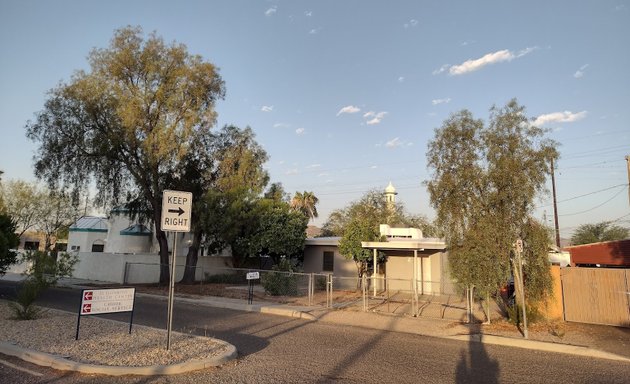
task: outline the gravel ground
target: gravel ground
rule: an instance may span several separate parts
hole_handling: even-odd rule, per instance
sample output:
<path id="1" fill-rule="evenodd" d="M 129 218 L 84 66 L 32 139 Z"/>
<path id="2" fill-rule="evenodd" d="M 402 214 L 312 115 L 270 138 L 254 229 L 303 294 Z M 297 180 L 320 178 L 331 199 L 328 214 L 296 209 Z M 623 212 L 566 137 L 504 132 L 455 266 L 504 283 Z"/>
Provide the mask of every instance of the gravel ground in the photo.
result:
<path id="1" fill-rule="evenodd" d="M 225 351 L 226 346 L 210 338 L 172 332 L 171 337 L 171 349 L 166 351 L 167 337 L 166 331 L 133 324 L 132 333 L 128 334 L 129 324 L 91 316 L 82 317 L 79 340 L 75 340 L 77 320 L 77 315 L 48 308 L 39 319 L 33 320 L 15 320 L 7 302 L 0 301 L 0 340 L 12 343 L 22 347 L 69 358 L 70 360 L 87 363 L 115 366 L 145 366 L 174 364 L 196 359 L 204 359 L 216 356 Z"/>

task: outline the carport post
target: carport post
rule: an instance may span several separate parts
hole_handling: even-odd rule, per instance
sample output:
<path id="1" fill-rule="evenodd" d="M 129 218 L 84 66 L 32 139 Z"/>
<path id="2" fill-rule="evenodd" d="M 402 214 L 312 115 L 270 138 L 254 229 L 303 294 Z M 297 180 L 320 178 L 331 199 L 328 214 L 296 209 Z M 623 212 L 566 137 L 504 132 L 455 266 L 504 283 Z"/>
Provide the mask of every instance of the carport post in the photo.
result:
<path id="1" fill-rule="evenodd" d="M 418 253 L 417 249 L 414 249 L 413 275 L 413 304 L 414 302 L 413 309 L 413 315 L 416 316 L 416 311 L 418 300 L 417 274 L 418 264 L 417 258 L 418 254 Z"/>
<path id="2" fill-rule="evenodd" d="M 372 281 L 373 287 L 373 296 L 376 297 L 377 291 L 376 282 L 377 262 L 377 250 L 375 247 L 373 250 L 373 277 Z"/>

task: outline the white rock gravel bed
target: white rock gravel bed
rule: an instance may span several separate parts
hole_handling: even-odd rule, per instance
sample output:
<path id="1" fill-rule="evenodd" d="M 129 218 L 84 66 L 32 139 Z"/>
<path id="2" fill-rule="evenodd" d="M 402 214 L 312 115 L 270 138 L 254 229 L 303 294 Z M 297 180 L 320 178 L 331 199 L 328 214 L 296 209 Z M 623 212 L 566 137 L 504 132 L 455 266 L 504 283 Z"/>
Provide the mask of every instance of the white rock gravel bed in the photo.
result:
<path id="1" fill-rule="evenodd" d="M 129 324 L 91 316 L 81 318 L 79 340 L 75 340 L 77 319 L 78 315 L 50 309 L 45 311 L 41 318 L 34 320 L 14 320 L 7 302 L 0 301 L 0 340 L 25 348 L 49 353 L 79 362 L 113 366 L 132 366 L 132 367 L 175 364 L 191 360 L 206 359 L 220 355 L 228 349 L 226 345 L 209 338 L 173 332 L 171 336 L 171 346 L 169 351 L 166 350 L 167 338 L 166 331 L 133 324 L 131 335 L 129 332 Z"/>

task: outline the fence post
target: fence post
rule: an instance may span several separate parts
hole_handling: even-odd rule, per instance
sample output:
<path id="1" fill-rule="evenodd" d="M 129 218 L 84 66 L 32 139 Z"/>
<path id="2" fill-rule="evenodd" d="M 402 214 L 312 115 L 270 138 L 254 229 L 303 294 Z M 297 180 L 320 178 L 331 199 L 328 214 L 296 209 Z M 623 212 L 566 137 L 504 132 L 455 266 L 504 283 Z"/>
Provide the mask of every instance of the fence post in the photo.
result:
<path id="1" fill-rule="evenodd" d="M 367 279 L 365 274 L 363 274 L 362 277 L 362 287 L 363 307 L 363 311 L 366 312 L 367 312 L 367 306 L 368 308 L 367 301 L 367 290 L 368 292 L 367 285 Z"/>
<path id="2" fill-rule="evenodd" d="M 312 305 L 313 291 L 313 273 L 310 273 L 308 276 L 308 305 L 310 306 Z"/>
<path id="3" fill-rule="evenodd" d="M 326 275 L 326 308 L 332 308 L 332 292 L 333 288 L 332 283 L 332 277 L 333 279 L 332 273 L 330 273 Z"/>
<path id="4" fill-rule="evenodd" d="M 127 283 L 128 272 L 128 268 L 129 262 L 125 261 L 125 264 L 123 274 L 123 285 L 126 285 Z"/>

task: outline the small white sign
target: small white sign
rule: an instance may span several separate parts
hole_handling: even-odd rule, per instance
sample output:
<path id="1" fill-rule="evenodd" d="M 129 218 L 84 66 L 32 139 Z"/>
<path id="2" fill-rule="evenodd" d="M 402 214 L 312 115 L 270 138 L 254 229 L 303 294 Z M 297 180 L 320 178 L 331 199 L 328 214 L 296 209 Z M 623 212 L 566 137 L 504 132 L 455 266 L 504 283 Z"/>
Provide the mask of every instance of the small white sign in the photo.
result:
<path id="1" fill-rule="evenodd" d="M 99 289 L 83 290 L 80 312 L 80 315 L 89 315 L 120 312 L 129 312 L 133 310 L 135 294 L 135 288 L 123 288 L 121 289 Z"/>
<path id="2" fill-rule="evenodd" d="M 161 228 L 164 231 L 179 232 L 190 232 L 191 223 L 192 193 L 190 192 L 168 190 L 164 190 L 163 193 L 162 211 Z"/>
<path id="3" fill-rule="evenodd" d="M 259 279 L 260 277 L 259 272 L 248 272 L 246 276 L 247 281 L 248 280 Z"/>

